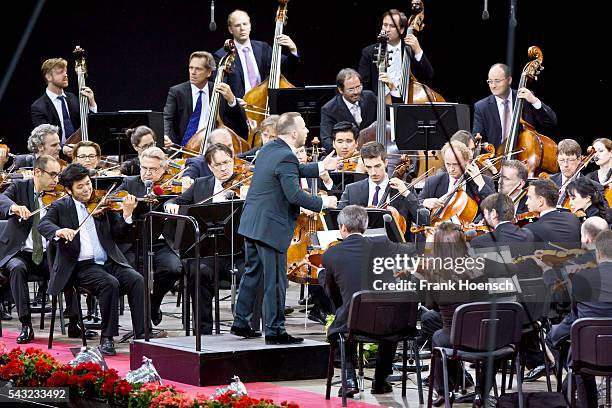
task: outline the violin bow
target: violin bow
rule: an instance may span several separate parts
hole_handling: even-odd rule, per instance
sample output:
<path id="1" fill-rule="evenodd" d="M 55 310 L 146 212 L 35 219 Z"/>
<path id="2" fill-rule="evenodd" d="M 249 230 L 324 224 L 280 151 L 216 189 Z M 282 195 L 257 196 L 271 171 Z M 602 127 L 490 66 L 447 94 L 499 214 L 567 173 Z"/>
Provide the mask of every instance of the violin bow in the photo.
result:
<path id="1" fill-rule="evenodd" d="M 222 190 L 216 193 L 215 193 L 208 197 L 194 204 L 194 205 L 198 205 L 203 204 L 212 199 L 216 196 L 226 192 L 232 189 L 241 185 L 252 178 L 253 176 L 252 174 L 251 176 L 245 178 L 245 179 L 241 180 Z"/>

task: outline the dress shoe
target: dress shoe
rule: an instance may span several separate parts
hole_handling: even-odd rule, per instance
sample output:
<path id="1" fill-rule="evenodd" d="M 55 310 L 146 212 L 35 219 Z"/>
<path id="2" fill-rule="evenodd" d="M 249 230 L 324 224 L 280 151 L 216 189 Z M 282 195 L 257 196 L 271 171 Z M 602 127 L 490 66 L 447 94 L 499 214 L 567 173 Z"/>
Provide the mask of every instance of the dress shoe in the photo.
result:
<path id="1" fill-rule="evenodd" d="M 317 307 L 310 310 L 308 317 L 309 320 L 317 322 L 323 325 L 327 324 L 326 323 L 327 314 Z"/>
<path id="2" fill-rule="evenodd" d="M 276 345 L 287 344 L 293 344 L 300 343 L 304 341 L 304 339 L 299 337 L 293 337 L 286 332 L 279 335 L 273 336 L 267 336 L 266 334 L 265 341 L 266 344 Z"/>
<path id="3" fill-rule="evenodd" d="M 110 356 L 115 356 L 116 352 L 113 339 L 110 337 L 101 337 L 99 348 L 100 352 L 105 355 Z"/>
<path id="4" fill-rule="evenodd" d="M 260 337 L 262 336 L 261 332 L 256 331 L 250 328 L 244 328 L 233 325 L 232 326 L 230 330 L 230 333 L 236 336 L 247 338 L 251 338 Z"/>
<path id="5" fill-rule="evenodd" d="M 0 319 L 3 320 L 12 320 L 12 315 L 4 310 L 0 310 Z"/>
<path id="6" fill-rule="evenodd" d="M 289 306 L 286 306 L 284 310 L 284 315 L 286 316 L 292 314 L 294 312 L 294 308 Z"/>
<path id="7" fill-rule="evenodd" d="M 393 388 L 391 384 L 386 381 L 378 381 L 374 380 L 372 383 L 371 394 L 384 394 L 389 393 L 393 391 Z"/>
<path id="8" fill-rule="evenodd" d="M 440 394 L 432 403 L 433 406 L 438 407 L 445 405 L 445 399 L 444 394 L 442 391 Z M 452 405 L 455 399 L 454 393 L 450 393 L 449 403 Z"/>
<path id="9" fill-rule="evenodd" d="M 155 308 L 152 308 L 151 313 L 151 317 L 153 325 L 157 326 L 161 323 L 163 315 L 159 307 Z"/>
<path id="10" fill-rule="evenodd" d="M 15 341 L 19 344 L 25 344 L 30 343 L 33 339 L 34 341 L 34 333 L 33 329 L 31 325 L 23 325 L 22 328 L 21 332 Z"/>
<path id="11" fill-rule="evenodd" d="M 546 369 L 544 365 L 545 364 L 543 364 L 534 368 L 527 373 L 524 377 L 524 381 L 527 382 L 531 382 L 535 381 L 541 377 L 546 374 Z"/>
<path id="12" fill-rule="evenodd" d="M 71 338 L 81 338 L 81 330 L 79 326 L 75 324 L 69 324 L 68 327 L 68 337 Z M 85 338 L 87 339 L 91 339 L 96 338 L 98 334 L 94 331 L 86 328 L 85 333 Z"/>
<path id="13" fill-rule="evenodd" d="M 306 298 L 303 298 L 298 301 L 298 303 L 299 305 L 304 306 L 306 303 Z M 309 295 L 308 298 L 308 303 L 309 305 L 312 304 L 312 295 Z"/>
<path id="14" fill-rule="evenodd" d="M 153 328 L 150 332 L 149 337 L 150 339 L 161 338 L 167 338 L 168 336 L 168 332 L 162 329 L 157 329 L 153 330 Z M 145 338 L 144 333 L 139 335 L 138 336 L 137 334 L 136 339 L 143 339 Z"/>
<path id="15" fill-rule="evenodd" d="M 357 383 L 356 379 L 352 379 L 350 378 L 346 380 L 347 385 L 346 388 L 346 397 L 348 398 L 352 398 L 357 394 L 359 394 L 359 388 L 357 387 Z M 342 386 L 341 386 L 338 391 L 338 397 L 342 397 Z"/>

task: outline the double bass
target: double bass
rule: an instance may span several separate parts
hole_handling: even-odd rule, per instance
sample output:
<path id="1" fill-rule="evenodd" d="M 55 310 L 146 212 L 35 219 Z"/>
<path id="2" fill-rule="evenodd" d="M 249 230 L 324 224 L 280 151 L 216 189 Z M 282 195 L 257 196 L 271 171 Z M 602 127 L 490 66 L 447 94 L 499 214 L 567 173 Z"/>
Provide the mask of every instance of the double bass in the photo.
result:
<path id="1" fill-rule="evenodd" d="M 497 156 L 503 156 L 504 160 L 515 159 L 522 161 L 527 165 L 530 176 L 544 172 L 554 173 L 558 171 L 557 154 L 557 146 L 555 142 L 548 137 L 537 132 L 533 126 L 522 119 L 522 113 L 524 106 L 524 99 L 517 97 L 512 116 L 511 127 L 505 144 L 498 147 Z M 543 68 L 542 64 L 543 60 L 543 56 L 541 50 L 536 46 L 531 46 L 528 50 L 529 57 L 532 61 L 528 62 L 523 69 L 518 86 L 519 89 L 525 87 L 530 79 L 537 80 L 537 77 Z"/>
<path id="2" fill-rule="evenodd" d="M 247 104 L 245 109 L 249 124 L 249 135 L 248 142 L 252 147 L 261 146 L 261 139 L 254 133 L 261 121 L 270 114 L 269 109 L 269 89 L 274 89 L 295 88 L 281 73 L 282 48 L 278 41 L 278 36 L 282 35 L 284 26 L 287 20 L 287 4 L 289 0 L 279 0 L 279 6 L 277 10 L 274 39 L 272 47 L 271 67 L 269 77 L 255 87 L 251 89 L 244 95 L 243 99 Z"/>
<path id="3" fill-rule="evenodd" d="M 89 103 L 87 96 L 83 95 L 81 92 L 86 86 L 85 79 L 87 75 L 87 68 L 85 58 L 85 50 L 78 45 L 74 49 L 73 53 L 75 57 L 75 70 L 77 75 L 79 106 L 80 124 L 80 128 L 75 131 L 72 135 L 66 139 L 66 144 L 75 144 L 81 141 L 88 141 L 88 125 Z"/>
<path id="4" fill-rule="evenodd" d="M 236 154 L 248 151 L 249 147 L 247 142 L 239 136 L 232 130 L 222 125 L 219 115 L 220 101 L 221 96 L 219 92 L 213 90 L 210 100 L 210 107 L 205 128 L 199 131 L 191 137 L 185 147 L 185 151 L 198 151 L 202 156 L 206 153 L 209 143 L 209 136 L 212 131 L 218 127 L 223 127 L 231 133 L 233 147 Z M 225 73 L 230 72 L 232 66 L 235 58 L 235 45 L 233 39 L 228 39 L 223 46 L 226 53 L 219 62 L 214 84 L 215 86 L 223 81 Z"/>

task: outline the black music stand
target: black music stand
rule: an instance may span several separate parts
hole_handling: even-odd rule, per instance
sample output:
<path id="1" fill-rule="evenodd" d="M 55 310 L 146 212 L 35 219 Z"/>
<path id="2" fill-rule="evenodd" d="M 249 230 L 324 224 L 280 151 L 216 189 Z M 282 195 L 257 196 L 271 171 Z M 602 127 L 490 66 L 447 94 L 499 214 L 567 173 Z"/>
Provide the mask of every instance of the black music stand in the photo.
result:
<path id="1" fill-rule="evenodd" d="M 108 190 L 114 183 L 116 188 L 122 184 L 123 176 L 94 176 L 90 177 L 92 184 L 93 188 L 97 190 Z"/>
<path id="2" fill-rule="evenodd" d="M 243 237 L 238 233 L 244 200 L 230 200 L 226 202 L 181 206 L 179 212 L 184 215 L 193 217 L 198 223 L 200 230 L 200 241 L 196 242 L 193 232 L 189 229 L 185 229 L 182 222 L 177 223 L 175 246 L 179 251 L 181 259 L 194 258 L 195 246 L 199 247 L 200 257 L 214 256 L 214 280 L 215 302 L 215 333 L 220 335 L 219 285 L 218 256 L 234 256 L 243 248 L 244 242 Z M 196 335 L 199 335 L 199 320 L 194 323 L 197 324 Z M 235 278 L 231 279 L 234 286 L 231 291 L 235 292 Z M 236 272 L 232 264 L 232 275 Z M 185 302 L 189 301 L 185 297 Z"/>
<path id="3" fill-rule="evenodd" d="M 364 235 L 386 235 L 392 242 L 405 242 L 402 234 L 395 222 L 385 222 L 384 215 L 387 214 L 391 216 L 390 211 L 385 209 L 370 208 L 366 208 L 369 220 L 367 229 Z M 325 216 L 325 220 L 329 230 L 338 230 L 339 227 L 337 219 L 341 210 L 335 209 L 328 210 Z"/>
<path id="4" fill-rule="evenodd" d="M 98 143 L 105 155 L 115 155 L 121 157 L 133 153 L 133 148 L 131 142 L 126 134 L 126 130 L 142 125 L 148 126 L 155 132 L 157 145 L 159 147 L 164 147 L 164 141 L 163 115 L 161 112 L 143 111 L 120 111 L 118 112 L 102 112 L 89 114 L 88 119 L 88 124 L 89 140 Z"/>
<path id="5" fill-rule="evenodd" d="M 336 95 L 337 89 L 336 85 L 319 85 L 317 86 L 308 86 L 301 88 L 293 88 L 269 89 L 269 109 L 271 114 L 281 114 L 287 112 L 299 112 L 302 116 L 307 128 L 312 131 L 307 141 L 311 141 L 314 136 L 319 136 L 319 132 L 321 117 L 321 107 Z"/>
<path id="6" fill-rule="evenodd" d="M 328 191 L 340 199 L 346 185 L 354 183 L 362 180 L 368 177 L 367 173 L 352 172 L 340 171 L 333 171 L 328 173 L 333 181 L 334 187 L 338 187 L 340 188 Z M 319 185 L 323 184 L 319 181 Z"/>
<path id="7" fill-rule="evenodd" d="M 440 150 L 445 143 L 449 141 L 452 135 L 458 130 L 465 130 L 470 131 L 470 107 L 464 104 L 435 102 L 430 104 L 394 104 L 391 108 L 391 117 L 392 129 L 398 149 L 403 150 L 425 150 L 425 162 L 426 170 L 429 170 L 428 159 L 430 150 Z"/>

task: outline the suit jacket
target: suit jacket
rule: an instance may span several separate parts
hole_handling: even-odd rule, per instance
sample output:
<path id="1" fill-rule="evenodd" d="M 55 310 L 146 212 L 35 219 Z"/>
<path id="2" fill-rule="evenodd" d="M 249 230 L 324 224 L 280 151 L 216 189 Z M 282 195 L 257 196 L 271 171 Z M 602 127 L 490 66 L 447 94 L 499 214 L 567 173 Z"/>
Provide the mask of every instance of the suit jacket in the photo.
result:
<path id="1" fill-rule="evenodd" d="M 494 95 L 489 96 L 476 102 L 474 107 L 473 134 L 480 133 L 483 138 L 482 140 L 490 143 L 497 147 L 501 144 L 502 132 L 502 127 L 497 102 Z M 543 103 L 540 109 L 535 109 L 532 104 L 525 102 L 522 117 L 525 121 L 536 127 L 536 129 L 554 127 L 557 123 L 557 118 L 555 112 L 549 107 Z M 512 90 L 513 108 L 516 104 L 516 91 Z"/>
<path id="2" fill-rule="evenodd" d="M 10 207 L 14 205 L 19 205 L 26 206 L 31 212 L 34 207 L 34 179 L 13 181 L 5 191 L 0 196 L 0 219 L 7 219 L 6 233 L 0 237 L 0 269 L 24 247 L 25 243 L 32 228 L 33 218 L 31 217 L 26 220 L 21 220 L 16 216 L 11 216 L 10 211 Z"/>
<path id="3" fill-rule="evenodd" d="M 598 267 L 579 271 L 574 274 L 572 281 L 572 296 L 577 312 L 577 318 L 591 318 L 595 317 L 612 318 L 612 262 L 606 261 L 598 265 Z"/>
<path id="4" fill-rule="evenodd" d="M 57 247 L 50 277 L 48 292 L 52 295 L 59 294 L 69 282 L 76 267 L 80 250 L 80 235 L 77 234 L 74 240 L 69 242 L 62 240 L 56 242 Z M 124 235 L 128 225 L 120 214 L 112 212 L 107 212 L 102 215 L 94 218 L 98 238 L 102 247 L 106 252 L 109 259 L 125 267 L 131 267 L 124 255 L 115 243 L 115 239 Z M 78 229 L 79 223 L 77 209 L 71 196 L 66 196 L 54 202 L 49 208 L 45 216 L 41 220 L 37 230 L 48 240 L 53 240 L 58 229 L 65 228 Z"/>
<path id="5" fill-rule="evenodd" d="M 526 194 L 519 200 L 518 205 L 514 206 L 516 207 L 515 215 L 517 215 L 529 212 L 526 202 L 527 202 L 527 194 Z"/>
<path id="6" fill-rule="evenodd" d="M 394 256 L 401 253 L 411 256 L 414 252 L 414 246 L 410 244 L 403 244 L 393 243 L 383 236 L 367 237 L 357 234 L 353 234 L 344 239 L 340 244 L 330 247 L 323 255 L 323 270 L 318 274 L 319 281 L 324 288 L 336 310 L 335 318 L 327 333 L 328 337 L 338 333 L 346 332 L 350 305 L 353 294 L 361 290 L 372 289 L 372 278 L 388 282 L 395 279 L 384 271 L 382 275 L 372 275 L 373 257 L 381 257 Z"/>
<path id="7" fill-rule="evenodd" d="M 168 201 L 167 204 L 191 205 L 201 201 L 209 197 L 214 193 L 215 177 L 211 175 L 212 176 L 201 177 L 196 179 L 191 187 L 178 196 Z"/>
<path id="8" fill-rule="evenodd" d="M 20 169 L 25 168 L 33 168 L 35 163 L 36 158 L 34 154 L 30 153 L 31 154 L 22 154 L 16 155 L 10 167 L 9 168 L 10 172 Z"/>
<path id="9" fill-rule="evenodd" d="M 497 226 L 494 231 L 475 237 L 470 241 L 470 245 L 474 248 L 492 248 L 504 246 L 508 246 L 513 257 L 530 254 L 533 253 L 534 248 L 533 244 L 534 238 L 533 232 L 528 229 L 521 228 L 509 222 Z"/>
<path id="10" fill-rule="evenodd" d="M 580 220 L 574 214 L 564 211 L 554 210 L 542 216 L 536 221 L 525 225 L 525 228 L 533 232 L 536 243 L 545 243 L 549 242 L 569 244 L 573 247 L 580 247 L 581 240 L 580 225 Z"/>
<path id="11" fill-rule="evenodd" d="M 59 127 L 59 135 L 61 140 L 63 133 L 61 122 L 52 100 L 49 97 L 45 92 L 42 96 L 35 101 L 31 106 L 31 117 L 33 126 L 35 127 L 42 124 L 51 124 Z M 75 130 L 80 127 L 80 110 L 78 97 L 74 94 L 69 92 L 65 92 L 67 105 L 71 121 Z M 72 135 L 65 135 L 66 139 Z"/>
<path id="12" fill-rule="evenodd" d="M 193 100 L 191 88 L 191 83 L 188 81 L 171 87 L 169 91 L 164 109 L 164 133 L 174 142 L 180 144 L 193 112 Z M 246 116 L 244 110 L 237 101 L 235 107 L 230 107 L 222 96 L 220 102 L 219 114 L 224 124 L 245 140 L 248 138 L 248 129 Z M 208 80 L 208 92 L 209 98 L 212 96 L 214 83 Z"/>
<path id="13" fill-rule="evenodd" d="M 239 230 L 240 234 L 248 238 L 262 242 L 282 253 L 286 252 L 293 235 L 296 221 L 301 207 L 318 212 L 322 209 L 322 199 L 305 193 L 300 187 L 299 177 L 318 177 L 318 165 L 315 163 L 300 165 L 297 158 L 288 144 L 280 138 L 269 142 L 263 146 L 258 155 L 257 163 L 247 198 L 243 208 Z"/>
<path id="14" fill-rule="evenodd" d="M 212 172 L 206 161 L 204 156 L 200 156 L 196 157 L 191 157 L 187 159 L 185 165 L 187 168 L 183 174 L 184 177 L 189 177 L 195 179 L 203 177 L 212 176 Z"/>
<path id="15" fill-rule="evenodd" d="M 377 94 L 378 90 L 378 77 L 379 75 L 378 68 L 374 61 L 375 57 L 375 48 L 377 44 L 373 44 L 363 48 L 359 65 L 358 71 L 360 75 L 364 89 L 370 90 Z M 411 56 L 411 72 L 420 82 L 428 82 L 433 78 L 434 72 L 433 68 L 424 52 L 420 61 L 415 60 L 413 53 Z M 402 49 L 404 53 L 407 45 L 403 45 Z"/>
<path id="16" fill-rule="evenodd" d="M 427 178 L 423 187 L 419 195 L 419 200 L 422 201 L 427 198 L 439 198 L 446 194 L 448 190 L 450 177 L 446 171 L 442 171 L 435 175 Z M 488 196 L 495 192 L 495 188 L 494 183 L 491 177 L 484 175 L 485 185 L 480 192 L 477 186 L 473 181 L 468 182 L 465 188 L 465 190 L 469 197 L 473 199 L 478 203 Z"/>
<path id="17" fill-rule="evenodd" d="M 602 184 L 602 182 L 606 182 L 611 180 L 610 179 L 611 175 L 608 176 L 608 180 L 600 180 L 598 170 L 594 170 L 594 171 L 587 174 L 586 177 L 587 177 L 596 182 L 600 184 Z"/>
<path id="18" fill-rule="evenodd" d="M 335 124 L 342 121 L 349 121 L 357 126 L 354 118 L 342 98 L 342 95 L 337 95 L 326 103 L 321 109 L 320 136 L 323 147 L 329 152 L 333 151 L 333 142 L 332 129 Z M 376 120 L 377 100 L 376 96 L 372 91 L 364 90 L 362 93 L 360 103 L 362 121 L 359 127 L 360 130 L 366 128 Z"/>
<path id="19" fill-rule="evenodd" d="M 139 158 L 140 157 L 136 156 L 124 161 L 121 165 L 120 171 L 122 175 L 129 176 L 130 176 L 140 175 L 140 165 Z"/>
<path id="20" fill-rule="evenodd" d="M 551 181 L 552 181 L 560 188 L 562 185 L 562 173 L 560 172 L 553 174 L 549 177 Z"/>
<path id="21" fill-rule="evenodd" d="M 271 69 L 272 47 L 268 44 L 264 42 L 250 39 L 252 51 L 256 61 L 260 76 L 262 81 L 268 77 Z M 241 98 L 245 95 L 244 73 L 241 61 L 242 55 L 237 55 L 230 73 L 226 73 L 225 77 L 225 81 L 231 88 L 234 94 L 237 98 Z M 299 57 L 289 53 L 281 56 L 281 71 L 289 73 L 294 72 L 299 61 Z M 217 63 L 226 53 L 225 49 L 221 48 L 213 54 Z"/>
<path id="22" fill-rule="evenodd" d="M 369 178 L 366 179 L 346 185 L 345 189 L 338 203 L 338 208 L 341 209 L 349 205 L 359 205 L 366 208 L 370 205 L 369 201 Z M 407 197 L 400 196 L 391 203 L 406 220 L 408 225 L 417 218 L 418 200 L 413 188 Z M 379 192 L 381 200 L 386 193 L 389 199 L 399 193 L 388 185 L 386 191 Z"/>

